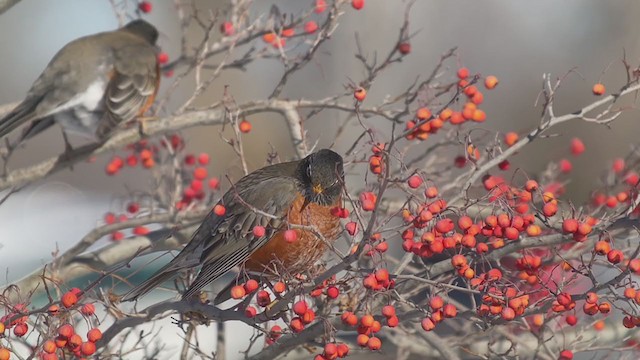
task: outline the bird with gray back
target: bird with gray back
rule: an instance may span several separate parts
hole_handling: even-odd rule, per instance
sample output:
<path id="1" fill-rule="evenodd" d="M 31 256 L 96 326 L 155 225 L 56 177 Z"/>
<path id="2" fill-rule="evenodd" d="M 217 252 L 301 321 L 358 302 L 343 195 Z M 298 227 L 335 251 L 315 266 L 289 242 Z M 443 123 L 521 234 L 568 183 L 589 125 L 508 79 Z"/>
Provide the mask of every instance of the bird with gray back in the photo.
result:
<path id="1" fill-rule="evenodd" d="M 5 138 L 10 132 L 23 125 L 27 125 L 17 141 L 20 142 L 33 137 L 57 123 L 62 127 L 65 144 L 69 150 L 67 135 L 73 134 L 97 143 L 105 141 L 121 123 L 126 123 L 141 115 L 151 106 L 158 89 L 160 78 L 156 44 L 158 36 L 156 28 L 144 20 L 134 20 L 118 30 L 100 33 L 79 38 L 65 45 L 53 58 L 31 87 L 25 99 L 10 113 L 0 120 L 0 139 Z"/>

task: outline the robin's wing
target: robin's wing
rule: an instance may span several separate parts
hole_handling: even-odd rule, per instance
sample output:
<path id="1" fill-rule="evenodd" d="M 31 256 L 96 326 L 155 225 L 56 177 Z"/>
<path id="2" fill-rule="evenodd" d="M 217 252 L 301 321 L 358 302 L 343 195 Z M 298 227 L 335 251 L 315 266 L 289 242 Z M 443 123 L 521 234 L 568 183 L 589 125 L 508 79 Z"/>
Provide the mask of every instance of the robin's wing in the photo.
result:
<path id="1" fill-rule="evenodd" d="M 188 298 L 196 294 L 204 287 L 226 273 L 234 267 L 246 261 L 252 253 L 264 245 L 283 224 L 292 204 L 299 193 L 298 186 L 294 178 L 274 177 L 249 186 L 247 191 L 240 191 L 236 196 L 225 199 L 225 206 L 230 215 L 211 232 L 198 232 L 193 238 L 202 238 L 202 250 L 200 261 L 203 266 L 200 272 L 183 297 Z M 252 232 L 253 228 L 258 225 L 265 227 L 265 235 L 256 239 Z M 236 186 L 237 190 L 244 187 Z"/>
<path id="2" fill-rule="evenodd" d="M 135 44 L 116 49 L 114 67 L 105 94 L 105 101 L 106 113 L 98 127 L 96 134 L 99 139 L 103 139 L 117 127 L 120 123 L 132 120 L 146 111 L 152 104 L 159 87 L 160 77 L 160 72 L 154 48 L 147 44 Z"/>
<path id="3" fill-rule="evenodd" d="M 267 242 L 277 228 L 279 228 L 298 192 L 296 179 L 292 176 L 297 162 L 278 164 L 261 169 L 246 176 L 224 195 L 220 203 L 225 206 L 226 211 L 223 216 L 216 215 L 213 211 L 209 213 L 184 249 L 170 262 L 158 271 L 149 279 L 137 286 L 122 297 L 122 301 L 134 300 L 148 292 L 176 274 L 180 270 L 192 268 L 202 264 L 202 269 L 184 297 L 194 294 L 205 286 L 248 258 L 251 253 Z M 266 229 L 265 237 L 257 238 L 253 237 L 252 230 L 255 225 L 263 225 Z M 264 213 L 255 212 L 256 209 Z"/>

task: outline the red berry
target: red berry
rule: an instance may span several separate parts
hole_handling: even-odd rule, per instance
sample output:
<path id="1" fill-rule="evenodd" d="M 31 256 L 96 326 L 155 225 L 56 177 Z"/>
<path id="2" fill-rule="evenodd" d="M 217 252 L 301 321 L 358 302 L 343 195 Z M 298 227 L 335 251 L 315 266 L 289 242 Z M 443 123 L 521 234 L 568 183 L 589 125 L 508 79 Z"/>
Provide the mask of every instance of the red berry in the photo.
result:
<path id="1" fill-rule="evenodd" d="M 226 212 L 226 207 L 225 209 L 224 205 L 218 204 L 214 206 L 213 211 L 215 215 L 220 216 L 224 216 Z"/>
<path id="2" fill-rule="evenodd" d="M 257 310 L 256 308 L 252 306 L 248 306 L 245 310 L 245 316 L 248 318 L 252 318 L 256 316 L 257 314 Z"/>
<path id="3" fill-rule="evenodd" d="M 121 231 L 117 231 L 111 234 L 111 240 L 114 241 L 119 241 L 123 239 L 124 239 L 124 233 L 121 232 Z"/>
<path id="4" fill-rule="evenodd" d="M 561 172 L 563 173 L 567 173 L 571 172 L 572 168 L 572 165 L 570 161 L 566 159 L 561 159 L 559 163 L 559 167 Z"/>
<path id="5" fill-rule="evenodd" d="M 208 164 L 210 160 L 210 156 L 206 153 L 200 153 L 198 157 L 198 161 L 200 165 L 206 165 Z M 202 180 L 204 179 L 199 179 Z"/>
<path id="6" fill-rule="evenodd" d="M 367 91 L 363 88 L 358 88 L 354 90 L 354 97 L 360 102 L 364 101 L 364 100 L 366 97 Z"/>
<path id="7" fill-rule="evenodd" d="M 583 142 L 578 138 L 573 138 L 571 141 L 571 153 L 574 155 L 578 155 L 582 154 L 585 150 L 585 146 Z"/>
<path id="8" fill-rule="evenodd" d="M 15 336 L 20 337 L 24 336 L 28 331 L 28 325 L 25 323 L 20 323 L 16 325 L 15 326 L 13 331 Z"/>
<path id="9" fill-rule="evenodd" d="M 380 349 L 382 345 L 382 343 L 380 339 L 376 337 L 370 337 L 367 343 L 367 347 L 371 350 L 375 351 Z"/>
<path id="10" fill-rule="evenodd" d="M 231 288 L 231 297 L 234 299 L 241 299 L 245 297 L 246 293 L 245 288 L 241 285 L 236 285 Z"/>
<path id="11" fill-rule="evenodd" d="M 273 290 L 276 294 L 280 294 L 286 291 L 286 284 L 283 282 L 279 282 L 281 281 L 277 282 L 273 285 Z"/>
<path id="12" fill-rule="evenodd" d="M 259 225 L 255 225 L 252 231 L 254 236 L 258 238 L 262 237 L 265 235 L 266 231 L 264 227 Z"/>
<path id="13" fill-rule="evenodd" d="M 54 341 L 50 340 L 48 340 L 43 343 L 42 348 L 45 353 L 50 353 L 48 354 L 54 353 L 57 349 L 57 347 Z"/>
<path id="14" fill-rule="evenodd" d="M 81 308 L 81 313 L 86 316 L 90 316 L 94 314 L 95 312 L 95 307 L 93 304 L 89 303 L 88 304 L 84 304 Z"/>
<path id="15" fill-rule="evenodd" d="M 317 31 L 318 27 L 317 23 L 314 21 L 309 21 L 304 25 L 304 29 L 306 33 L 311 34 Z"/>
<path id="16" fill-rule="evenodd" d="M 166 64 L 169 60 L 169 57 L 167 53 L 166 52 L 162 52 L 157 55 L 157 59 L 158 63 L 162 64 Z"/>
<path id="17" fill-rule="evenodd" d="M 194 169 L 193 175 L 195 179 L 200 180 L 202 181 L 206 179 L 208 175 L 207 169 L 203 167 L 196 167 L 198 168 Z"/>
<path id="18" fill-rule="evenodd" d="M 150 13 L 152 10 L 152 4 L 148 1 L 141 1 L 138 6 L 139 10 L 144 13 Z"/>
<path id="19" fill-rule="evenodd" d="M 88 356 L 93 355 L 96 351 L 96 347 L 95 343 L 91 342 L 83 342 L 81 345 L 80 350 L 83 355 Z"/>
<path id="20" fill-rule="evenodd" d="M 194 165 L 196 161 L 196 159 L 194 155 L 192 154 L 187 154 L 184 159 L 184 163 L 187 165 Z"/>
<path id="21" fill-rule="evenodd" d="M 424 331 L 430 331 L 434 329 L 435 328 L 435 324 L 433 320 L 431 318 L 427 317 L 428 318 L 424 318 L 421 322 L 421 327 L 422 327 Z"/>
<path id="22" fill-rule="evenodd" d="M 382 314 L 386 317 L 388 318 L 396 315 L 395 307 L 391 305 L 387 305 L 382 308 Z"/>
<path id="23" fill-rule="evenodd" d="M 357 223 L 355 222 L 350 222 L 346 224 L 345 223 L 345 228 L 350 235 L 353 236 L 357 233 L 357 228 L 358 230 Z"/>
<path id="24" fill-rule="evenodd" d="M 421 177 L 417 175 L 412 175 L 408 180 L 408 186 L 413 189 L 418 188 L 423 182 L 422 178 Z"/>
<path id="25" fill-rule="evenodd" d="M 284 232 L 284 238 L 287 243 L 293 243 L 297 241 L 298 237 L 296 230 L 290 229 L 289 229 Z"/>
<path id="26" fill-rule="evenodd" d="M 469 75 L 469 71 L 467 68 L 463 67 L 459 69 L 458 68 L 457 74 L 458 78 L 462 80 L 462 79 L 466 79 Z"/>
<path id="27" fill-rule="evenodd" d="M 134 214 L 138 212 L 140 208 L 140 205 L 136 202 L 131 202 L 127 207 L 127 211 L 132 214 Z"/>
<path id="28" fill-rule="evenodd" d="M 114 224 L 116 221 L 117 220 L 115 214 L 109 212 L 104 216 L 104 220 L 106 224 Z"/>
<path id="29" fill-rule="evenodd" d="M 326 1 L 324 0 L 315 0 L 315 4 L 314 11 L 316 13 L 321 13 L 325 11 L 327 6 Z"/>
<path id="30" fill-rule="evenodd" d="M 256 301 L 260 306 L 264 307 L 268 306 L 271 302 L 270 295 L 267 291 L 263 290 L 259 290 L 256 296 Z"/>
<path id="31" fill-rule="evenodd" d="M 329 297 L 331 299 L 335 299 L 339 296 L 340 292 L 338 288 L 334 286 L 330 286 L 329 288 L 328 286 L 326 293 L 328 298 Z"/>
<path id="32" fill-rule="evenodd" d="M 235 30 L 232 23 L 228 21 L 226 21 L 221 24 L 220 29 L 221 33 L 226 36 L 232 36 L 235 32 Z"/>
<path id="33" fill-rule="evenodd" d="M 95 342 L 99 341 L 102 337 L 102 332 L 97 328 L 93 328 L 88 331 L 87 336 L 88 341 L 92 342 L 96 343 Z"/>
<path id="34" fill-rule="evenodd" d="M 63 295 L 61 299 L 61 303 L 67 308 L 69 308 L 76 304 L 78 300 L 78 298 L 75 294 L 71 292 L 68 292 Z"/>
<path id="35" fill-rule="evenodd" d="M 70 336 L 73 336 L 75 332 L 73 326 L 70 324 L 64 324 L 58 328 L 58 334 L 62 337 L 68 339 L 72 337 Z"/>
<path id="36" fill-rule="evenodd" d="M 244 133 L 248 133 L 250 132 L 252 128 L 252 124 L 250 122 L 246 120 L 242 120 L 238 125 L 240 132 Z"/>
<path id="37" fill-rule="evenodd" d="M 600 83 L 598 83 L 594 85 L 592 89 L 593 94 L 599 96 L 604 94 L 606 90 L 604 85 Z"/>
<path id="38" fill-rule="evenodd" d="M 411 44 L 407 42 L 403 42 L 398 45 L 398 50 L 402 55 L 406 55 L 410 53 L 411 51 Z"/>
<path id="39" fill-rule="evenodd" d="M 573 355 L 572 351 L 568 350 L 563 350 L 560 352 L 559 359 L 560 360 L 571 360 L 573 359 Z"/>
<path id="40" fill-rule="evenodd" d="M 352 7 L 357 10 L 363 9 L 365 1 L 363 0 L 352 0 Z"/>
<path id="41" fill-rule="evenodd" d="M 305 300 L 300 300 L 293 305 L 293 310 L 296 315 L 301 316 L 305 314 L 308 309 L 308 306 Z"/>
<path id="42" fill-rule="evenodd" d="M 252 293 L 258 289 L 259 287 L 259 283 L 254 279 L 249 279 L 244 285 L 245 291 L 248 293 Z"/>
<path id="43" fill-rule="evenodd" d="M 215 177 L 209 179 L 208 184 L 209 188 L 213 190 L 218 190 L 219 188 L 219 179 Z"/>

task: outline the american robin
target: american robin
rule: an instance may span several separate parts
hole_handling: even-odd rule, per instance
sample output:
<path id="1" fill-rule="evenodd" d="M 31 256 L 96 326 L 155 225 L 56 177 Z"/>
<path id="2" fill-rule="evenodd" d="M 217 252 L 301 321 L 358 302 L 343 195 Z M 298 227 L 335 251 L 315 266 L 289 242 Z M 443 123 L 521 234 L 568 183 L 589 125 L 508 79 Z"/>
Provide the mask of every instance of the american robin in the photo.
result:
<path id="1" fill-rule="evenodd" d="M 48 128 L 56 122 L 62 127 L 66 146 L 70 148 L 67 138 L 67 134 L 75 134 L 96 142 L 103 142 L 119 123 L 130 121 L 144 113 L 152 105 L 159 86 L 160 72 L 155 43 L 158 37 L 158 32 L 155 27 L 143 20 L 135 20 L 118 30 L 100 33 L 76 39 L 63 47 L 53 58 L 32 86 L 23 102 L 0 121 L 0 139 L 22 124 L 30 123 L 25 129 L 19 141 L 28 139 Z"/>
<path id="2" fill-rule="evenodd" d="M 343 185 L 343 162 L 341 156 L 331 150 L 323 149 L 300 160 L 272 165 L 255 171 L 239 180 L 218 202 L 226 208 L 225 214 L 220 216 L 210 212 L 186 246 L 176 257 L 147 280 L 124 295 L 122 301 L 134 300 L 175 275 L 179 271 L 202 265 L 199 274 L 183 295 L 183 300 L 199 293 L 201 289 L 238 265 L 244 264 L 247 270 L 269 274 L 284 271 L 295 274 L 304 272 L 320 258 L 326 249 L 326 242 L 335 240 L 340 231 L 339 218 L 331 214 L 331 209 L 340 205 Z M 294 229 L 297 235 L 296 241 L 288 244 L 283 235 L 291 224 L 308 226 L 308 229 Z M 265 234 L 258 237 L 252 232 L 255 226 L 265 227 Z"/>

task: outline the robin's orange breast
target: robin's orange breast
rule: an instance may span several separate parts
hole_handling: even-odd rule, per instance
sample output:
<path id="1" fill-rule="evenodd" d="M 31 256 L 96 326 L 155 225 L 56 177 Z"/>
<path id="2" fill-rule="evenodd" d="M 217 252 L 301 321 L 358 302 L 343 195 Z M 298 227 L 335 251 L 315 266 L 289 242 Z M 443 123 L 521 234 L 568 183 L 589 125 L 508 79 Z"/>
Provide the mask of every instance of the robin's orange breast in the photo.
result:
<path id="1" fill-rule="evenodd" d="M 285 271 L 294 275 L 305 271 L 317 261 L 323 255 L 327 248 L 327 242 L 333 242 L 337 237 L 340 231 L 340 225 L 339 218 L 331 214 L 330 210 L 341 202 L 340 198 L 333 204 L 325 206 L 310 202 L 303 210 L 304 197 L 300 194 L 292 204 L 288 214 L 287 220 L 289 224 L 309 226 L 315 228 L 323 237 L 317 236 L 312 230 L 296 229 L 297 237 L 295 242 L 289 243 L 284 238 L 284 230 L 276 233 L 265 245 L 252 254 L 245 264 L 247 270 L 262 272 L 272 272 L 274 268 L 278 273 Z"/>

